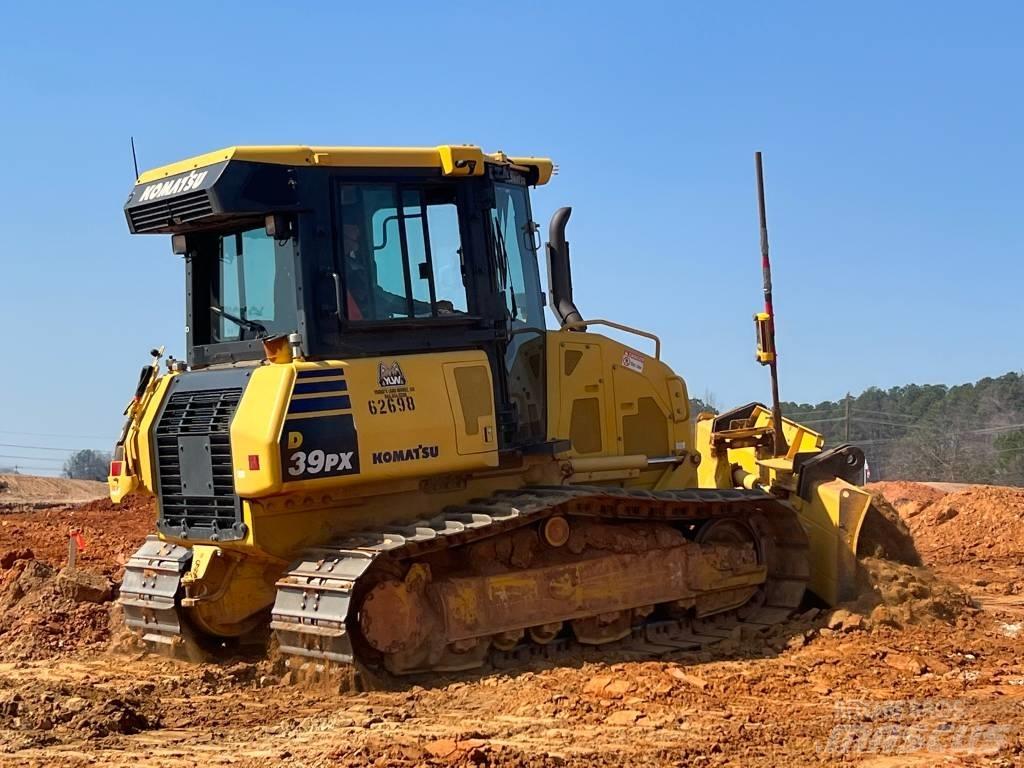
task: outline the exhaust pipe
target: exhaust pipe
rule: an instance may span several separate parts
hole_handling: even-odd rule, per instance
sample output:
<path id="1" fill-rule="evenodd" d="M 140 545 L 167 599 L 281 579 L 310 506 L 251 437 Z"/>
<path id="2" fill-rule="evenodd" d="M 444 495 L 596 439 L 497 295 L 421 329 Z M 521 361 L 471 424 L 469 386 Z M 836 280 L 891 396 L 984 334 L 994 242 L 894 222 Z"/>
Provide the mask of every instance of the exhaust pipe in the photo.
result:
<path id="1" fill-rule="evenodd" d="M 548 265 L 549 306 L 564 327 L 567 323 L 579 322 L 583 320 L 582 316 L 574 303 L 568 242 L 565 237 L 565 229 L 572 212 L 572 207 L 562 207 L 555 211 L 549 225 L 549 241 L 546 248 Z"/>

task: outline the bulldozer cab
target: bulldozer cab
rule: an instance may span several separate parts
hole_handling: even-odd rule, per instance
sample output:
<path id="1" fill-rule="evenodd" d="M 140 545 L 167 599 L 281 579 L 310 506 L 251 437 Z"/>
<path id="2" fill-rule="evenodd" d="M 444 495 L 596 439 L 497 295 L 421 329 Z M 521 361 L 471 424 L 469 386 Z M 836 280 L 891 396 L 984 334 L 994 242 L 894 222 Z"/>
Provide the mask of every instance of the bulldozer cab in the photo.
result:
<path id="1" fill-rule="evenodd" d="M 425 149 L 390 149 L 278 147 L 234 147 L 143 174 L 124 208 L 132 233 L 171 233 L 175 252 L 185 260 L 188 363 L 193 369 L 262 360 L 266 338 L 297 333 L 306 359 L 340 359 L 466 349 L 484 349 L 491 363 L 499 438 L 503 448 L 545 441 L 544 302 L 538 271 L 539 235 L 530 207 L 529 186 L 546 183 L 553 171 L 550 160 L 485 154 L 473 146 Z"/>

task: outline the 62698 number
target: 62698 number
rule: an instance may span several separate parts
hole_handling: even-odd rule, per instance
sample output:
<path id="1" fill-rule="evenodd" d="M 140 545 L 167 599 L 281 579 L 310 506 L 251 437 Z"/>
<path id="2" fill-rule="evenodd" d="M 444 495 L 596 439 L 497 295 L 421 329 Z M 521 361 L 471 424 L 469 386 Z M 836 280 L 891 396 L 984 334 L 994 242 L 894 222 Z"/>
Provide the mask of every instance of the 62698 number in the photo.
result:
<path id="1" fill-rule="evenodd" d="M 398 396 L 368 400 L 368 409 L 371 414 L 375 415 L 406 412 L 415 410 L 415 404 L 414 397 L 410 395 Z"/>

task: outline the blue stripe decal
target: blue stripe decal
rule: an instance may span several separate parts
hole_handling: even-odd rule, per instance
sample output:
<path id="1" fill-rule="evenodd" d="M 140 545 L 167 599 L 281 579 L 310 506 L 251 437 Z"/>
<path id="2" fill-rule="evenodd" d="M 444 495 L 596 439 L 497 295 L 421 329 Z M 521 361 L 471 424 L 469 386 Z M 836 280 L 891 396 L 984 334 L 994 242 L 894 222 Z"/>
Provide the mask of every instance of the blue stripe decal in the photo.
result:
<path id="1" fill-rule="evenodd" d="M 335 376 L 344 376 L 344 368 L 328 368 L 326 369 L 300 370 L 296 374 L 300 380 L 321 378 Z"/>
<path id="2" fill-rule="evenodd" d="M 296 383 L 293 390 L 293 394 L 306 394 L 326 392 L 343 392 L 347 391 L 347 385 L 345 381 L 317 381 L 303 382 L 301 381 Z"/>
<path id="3" fill-rule="evenodd" d="M 344 396 L 328 397 L 304 400 L 295 400 L 291 401 L 288 409 L 288 414 L 297 413 L 306 413 L 320 411 L 348 409 L 351 408 L 350 399 L 347 395 Z"/>

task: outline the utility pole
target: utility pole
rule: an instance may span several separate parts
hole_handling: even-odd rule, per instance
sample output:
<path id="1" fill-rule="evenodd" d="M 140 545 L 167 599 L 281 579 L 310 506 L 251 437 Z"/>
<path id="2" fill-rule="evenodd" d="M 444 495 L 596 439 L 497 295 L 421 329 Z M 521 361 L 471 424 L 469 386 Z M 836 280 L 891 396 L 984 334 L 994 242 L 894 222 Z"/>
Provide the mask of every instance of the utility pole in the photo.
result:
<path id="1" fill-rule="evenodd" d="M 844 433 L 844 442 L 848 443 L 850 441 L 851 427 L 851 394 L 848 392 L 845 399 Z"/>

